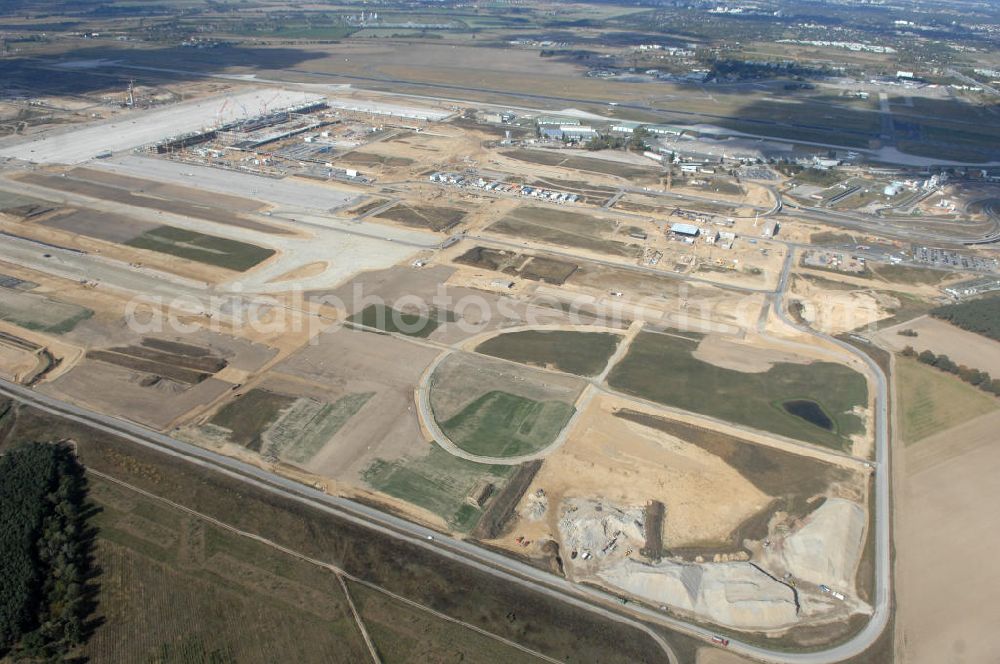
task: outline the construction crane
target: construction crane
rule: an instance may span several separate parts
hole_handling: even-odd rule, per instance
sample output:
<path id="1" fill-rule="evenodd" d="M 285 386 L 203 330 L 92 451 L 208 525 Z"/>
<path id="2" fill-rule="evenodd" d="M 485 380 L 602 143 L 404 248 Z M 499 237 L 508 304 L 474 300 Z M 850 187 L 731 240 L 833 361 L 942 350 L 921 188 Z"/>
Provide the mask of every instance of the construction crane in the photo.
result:
<path id="1" fill-rule="evenodd" d="M 263 115 L 266 115 L 268 111 L 268 107 L 279 97 L 281 93 L 277 92 L 267 101 L 263 102 Z"/>
<path id="2" fill-rule="evenodd" d="M 215 120 L 216 126 L 221 126 L 222 121 L 221 119 L 223 113 L 231 101 L 228 97 L 219 108 L 216 113 Z"/>

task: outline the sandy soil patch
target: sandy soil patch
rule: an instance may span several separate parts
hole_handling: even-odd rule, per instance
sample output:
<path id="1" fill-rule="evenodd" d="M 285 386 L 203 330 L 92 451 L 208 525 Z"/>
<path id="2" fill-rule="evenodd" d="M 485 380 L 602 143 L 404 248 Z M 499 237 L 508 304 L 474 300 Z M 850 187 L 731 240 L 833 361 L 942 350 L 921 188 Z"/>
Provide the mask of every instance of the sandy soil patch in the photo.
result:
<path id="1" fill-rule="evenodd" d="M 710 620 L 715 623 L 739 629 L 763 629 L 784 627 L 798 622 L 794 591 L 748 563 L 742 562 L 700 564 L 683 564 L 667 561 L 649 565 L 633 561 L 627 561 L 600 573 L 600 578 L 610 584 L 653 602 L 665 604 Z"/>
<path id="2" fill-rule="evenodd" d="M 634 424 L 613 416 L 611 403 L 606 397 L 597 397 L 582 415 L 566 443 L 548 458 L 526 494 L 530 496 L 541 488 L 549 498 L 549 507 L 544 520 L 534 523 L 522 519 L 517 528 L 517 535 L 529 528 L 539 535 L 557 532 L 558 504 L 568 498 L 602 498 L 621 505 L 644 505 L 650 500 L 659 500 L 667 506 L 663 545 L 676 547 L 725 538 L 740 523 L 766 506 L 770 499 L 721 459 L 675 437 Z M 526 507 L 523 500 L 518 513 L 523 513 Z"/>
<path id="3" fill-rule="evenodd" d="M 32 352 L 0 342 L 0 376 L 8 380 L 19 382 L 38 365 L 38 357 Z"/>
<path id="4" fill-rule="evenodd" d="M 699 648 L 696 657 L 695 664 L 747 664 L 751 661 L 733 653 L 719 648 Z"/>
<path id="5" fill-rule="evenodd" d="M 266 283 L 274 283 L 285 282 L 299 279 L 315 277 L 323 273 L 329 265 L 329 261 L 315 261 L 300 266 L 271 279 Z"/>
<path id="6" fill-rule="evenodd" d="M 321 337 L 317 343 L 303 348 L 283 362 L 267 378 L 268 388 L 288 394 L 305 396 L 331 402 L 344 395 L 370 392 L 374 393 L 366 405 L 346 423 L 306 466 L 309 470 L 323 476 L 348 481 L 360 481 L 360 473 L 376 458 L 392 460 L 426 450 L 426 440 L 421 433 L 414 403 L 414 390 L 423 372 L 439 351 L 385 335 L 345 329 Z"/>
<path id="7" fill-rule="evenodd" d="M 936 354 L 945 354 L 958 364 L 988 372 L 993 376 L 1000 376 L 1000 343 L 977 334 L 959 328 L 945 321 L 928 316 L 923 317 L 882 330 L 878 335 L 878 339 L 891 350 L 900 351 L 906 346 L 911 346 L 918 351 L 930 350 Z M 917 337 L 904 336 L 897 333 L 905 329 L 911 329 L 918 333 Z"/>
<path id="8" fill-rule="evenodd" d="M 808 364 L 811 360 L 800 355 L 771 348 L 751 347 L 732 338 L 719 335 L 707 335 L 699 344 L 692 356 L 701 361 L 724 368 L 747 373 L 765 373 L 777 363 L 789 363 Z"/>
<path id="9" fill-rule="evenodd" d="M 214 378 L 210 378 L 196 385 L 185 388 L 182 384 L 165 381 L 156 386 L 144 387 L 142 382 L 146 375 L 138 372 L 92 360 L 85 360 L 74 369 L 57 379 L 42 385 L 40 391 L 55 397 L 77 403 L 104 413 L 141 423 L 156 429 L 163 430 L 195 408 L 210 404 L 230 390 L 232 385 Z"/>
<path id="10" fill-rule="evenodd" d="M 929 438 L 907 449 L 897 445 L 899 479 L 896 499 L 897 525 L 895 533 L 897 582 L 897 642 L 900 661 L 915 664 L 950 662 L 968 664 L 1000 661 L 1000 641 L 996 637 L 996 627 L 1000 622 L 1000 607 L 994 599 L 1000 583 L 1000 564 L 992 553 L 1000 544 L 1000 533 L 996 526 L 996 505 L 1000 503 L 1000 446 L 996 446 L 996 432 L 1000 422 L 1000 413 L 992 414 Z"/>
<path id="11" fill-rule="evenodd" d="M 765 550 L 762 562 L 770 570 L 783 570 L 789 572 L 796 578 L 819 584 L 826 584 L 838 590 L 854 591 L 854 576 L 861 555 L 866 518 L 865 509 L 856 503 L 840 498 L 831 498 L 806 518 L 803 526 L 789 536 L 774 541 L 773 546 Z"/>
<path id="12" fill-rule="evenodd" d="M 867 326 L 893 315 L 889 309 L 900 306 L 899 300 L 889 295 L 877 293 L 870 290 L 840 290 L 833 288 L 823 288 L 805 279 L 795 278 L 792 291 L 797 300 L 803 304 L 802 316 L 813 328 L 831 335 L 836 335 L 863 326 Z"/>

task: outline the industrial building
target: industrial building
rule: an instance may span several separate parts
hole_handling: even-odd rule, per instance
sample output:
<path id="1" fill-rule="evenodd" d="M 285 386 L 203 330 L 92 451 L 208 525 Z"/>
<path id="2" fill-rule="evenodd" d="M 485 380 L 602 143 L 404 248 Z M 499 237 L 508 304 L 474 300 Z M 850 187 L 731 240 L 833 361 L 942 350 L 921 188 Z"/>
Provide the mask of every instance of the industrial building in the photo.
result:
<path id="1" fill-rule="evenodd" d="M 670 232 L 679 235 L 693 238 L 698 236 L 701 230 L 697 225 L 682 223 L 673 223 L 670 228 Z"/>
<path id="2" fill-rule="evenodd" d="M 579 125 L 581 120 L 567 117 L 543 116 L 535 120 L 540 127 L 549 126 L 558 126 Z"/>
<path id="3" fill-rule="evenodd" d="M 573 125 L 562 125 L 555 127 L 545 127 L 541 129 L 542 136 L 546 138 L 557 140 L 569 140 L 573 141 L 588 140 L 598 136 L 598 132 L 589 126 Z"/>

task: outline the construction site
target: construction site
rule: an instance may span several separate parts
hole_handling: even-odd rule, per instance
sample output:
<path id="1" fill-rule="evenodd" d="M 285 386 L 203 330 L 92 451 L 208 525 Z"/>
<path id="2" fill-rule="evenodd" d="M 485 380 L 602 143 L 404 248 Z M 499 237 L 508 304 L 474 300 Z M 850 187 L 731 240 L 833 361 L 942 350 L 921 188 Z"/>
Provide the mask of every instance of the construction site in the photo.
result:
<path id="1" fill-rule="evenodd" d="M 800 249 L 816 235 L 835 231 L 814 218 L 783 214 L 781 196 L 770 183 L 699 172 L 686 178 L 637 153 L 519 142 L 489 124 L 496 107 L 390 95 L 341 86 L 266 86 L 228 81 L 225 90 L 157 106 L 132 103 L 112 118 L 36 131 L 0 141 L 0 376 L 62 400 L 148 427 L 339 496 L 362 500 L 439 531 L 528 559 L 537 567 L 673 617 L 788 647 L 839 641 L 875 610 L 873 492 L 878 384 L 871 368 L 837 342 L 807 332 L 786 318 L 779 302 L 790 287 L 800 321 L 849 331 L 856 328 L 823 308 L 835 298 L 869 302 L 863 323 L 889 318 L 908 302 L 906 277 L 888 277 L 877 289 L 861 282 L 869 266 L 857 253 Z M 519 111 L 519 121 L 542 124 L 543 114 Z M 908 290 L 930 302 L 936 285 Z"/>

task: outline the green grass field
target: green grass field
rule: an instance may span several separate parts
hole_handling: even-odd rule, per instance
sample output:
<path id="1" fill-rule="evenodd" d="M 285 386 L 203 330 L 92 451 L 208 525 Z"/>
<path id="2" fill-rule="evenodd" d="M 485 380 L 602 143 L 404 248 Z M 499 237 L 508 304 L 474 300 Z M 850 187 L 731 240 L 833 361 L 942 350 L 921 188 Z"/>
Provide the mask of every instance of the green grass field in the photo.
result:
<path id="1" fill-rule="evenodd" d="M 445 434 L 462 449 L 473 454 L 492 457 L 509 457 L 532 453 L 543 449 L 553 442 L 575 411 L 574 406 L 558 401 L 539 402 L 502 391 L 491 391 L 474 400 L 458 413 L 440 425 Z"/>
<path id="2" fill-rule="evenodd" d="M 614 333 L 530 330 L 499 335 L 488 340 L 476 347 L 476 352 L 540 367 L 550 366 L 561 371 L 582 376 L 593 376 L 601 373 L 618 346 L 622 336 Z"/>
<path id="3" fill-rule="evenodd" d="M 914 359 L 899 357 L 896 364 L 896 388 L 899 401 L 902 436 L 905 444 L 911 444 L 979 416 L 994 411 L 1000 404 L 998 398 L 965 383 L 955 376 L 935 368 L 920 363 Z"/>
<path id="4" fill-rule="evenodd" d="M 849 435 L 863 431 L 863 422 L 849 411 L 857 405 L 867 405 L 867 383 L 861 374 L 840 364 L 821 362 L 806 364 L 777 363 L 764 373 L 748 373 L 722 368 L 697 359 L 691 355 L 699 343 L 695 340 L 652 332 L 641 332 L 632 344 L 627 355 L 611 372 L 608 382 L 610 386 L 628 394 L 731 422 L 841 450 L 849 450 Z M 815 401 L 834 422 L 834 431 L 829 431 L 788 413 L 782 407 L 783 402 L 800 399 Z"/>
<path id="5" fill-rule="evenodd" d="M 363 479 L 375 489 L 428 510 L 444 518 L 456 530 L 466 532 L 474 528 L 482 512 L 466 503 L 465 499 L 479 481 L 492 482 L 498 489 L 503 486 L 514 470 L 512 466 L 480 464 L 461 459 L 433 444 L 424 456 L 396 461 L 377 460 L 363 472 Z"/>
<path id="6" fill-rule="evenodd" d="M 124 244 L 130 246 L 176 256 L 181 258 L 237 271 L 246 271 L 267 259 L 275 253 L 273 250 L 242 242 L 168 226 L 161 226 L 146 232 Z"/>
<path id="7" fill-rule="evenodd" d="M 395 333 L 421 338 L 426 338 L 436 330 L 440 323 L 438 312 L 430 311 L 426 315 L 403 312 L 381 304 L 372 304 L 347 319 L 347 321 L 386 332 Z M 445 321 L 455 320 L 452 315 L 448 314 L 444 317 Z"/>

